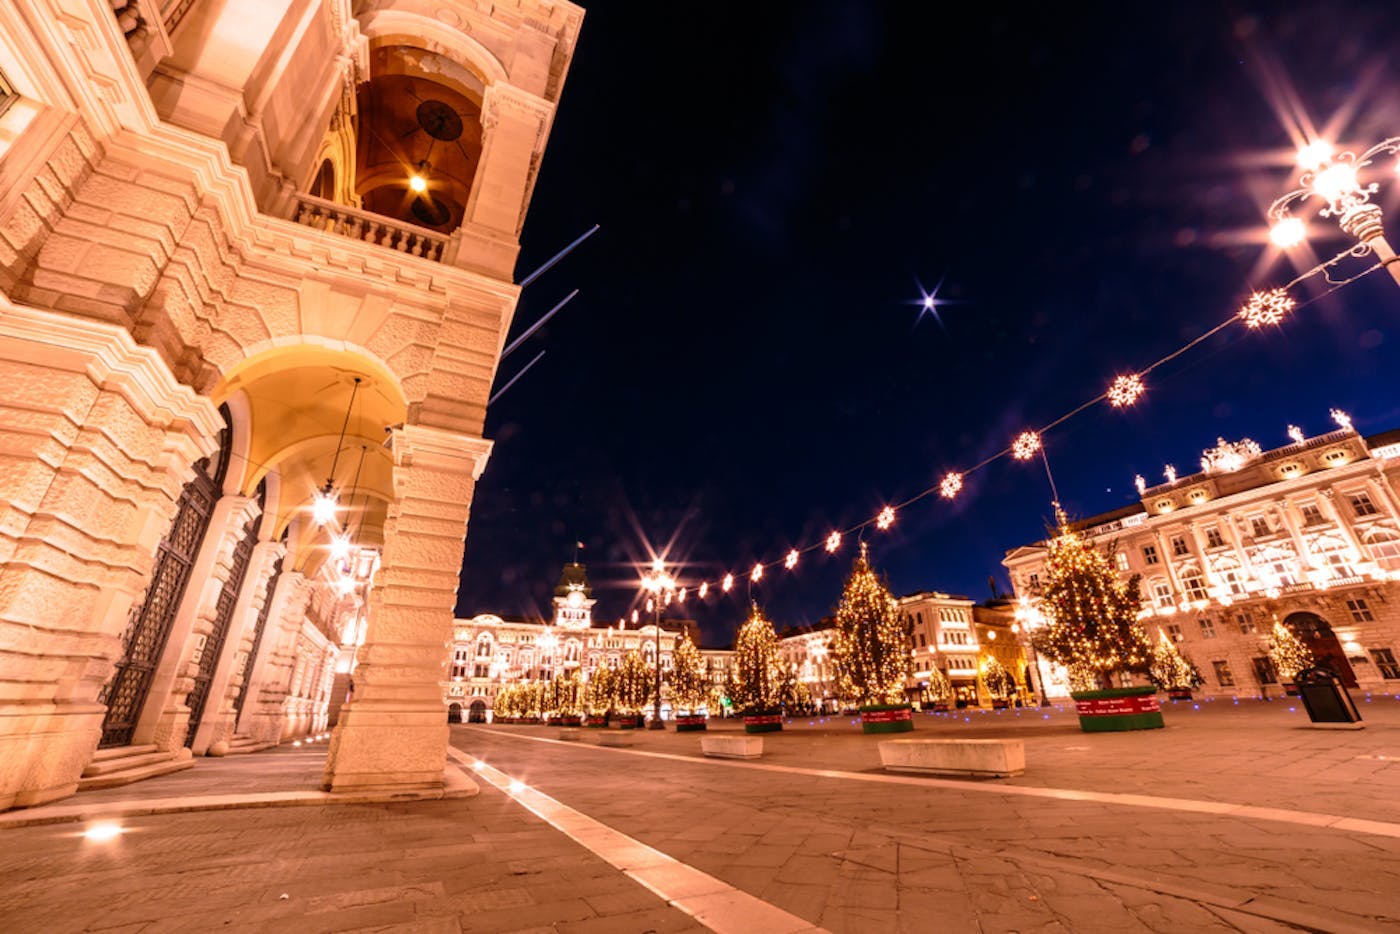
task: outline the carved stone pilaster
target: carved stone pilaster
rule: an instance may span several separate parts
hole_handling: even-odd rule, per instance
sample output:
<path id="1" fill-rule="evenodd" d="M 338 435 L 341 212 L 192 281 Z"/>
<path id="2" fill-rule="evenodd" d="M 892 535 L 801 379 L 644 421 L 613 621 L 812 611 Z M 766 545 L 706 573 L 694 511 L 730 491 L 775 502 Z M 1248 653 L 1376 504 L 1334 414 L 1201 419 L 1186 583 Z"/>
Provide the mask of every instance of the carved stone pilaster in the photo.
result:
<path id="1" fill-rule="evenodd" d="M 265 648 L 259 653 L 265 657 L 256 661 L 249 696 L 251 711 L 246 711 L 240 726 L 255 742 L 278 742 L 282 737 L 284 703 L 290 689 L 295 659 L 296 643 L 314 586 L 298 571 L 282 573 L 273 597 L 274 604 L 269 613 L 268 630 L 264 637 Z"/>

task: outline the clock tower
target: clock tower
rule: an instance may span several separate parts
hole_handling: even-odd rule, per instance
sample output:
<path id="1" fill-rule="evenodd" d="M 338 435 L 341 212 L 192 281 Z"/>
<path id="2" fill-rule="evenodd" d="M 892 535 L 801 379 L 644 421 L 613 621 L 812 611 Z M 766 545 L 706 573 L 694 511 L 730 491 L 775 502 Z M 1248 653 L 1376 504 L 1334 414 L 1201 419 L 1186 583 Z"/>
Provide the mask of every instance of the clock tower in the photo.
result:
<path id="1" fill-rule="evenodd" d="M 591 587 L 587 580 L 585 567 L 576 561 L 565 565 L 554 593 L 555 625 L 561 629 L 576 630 L 590 629 L 592 625 L 591 612 L 596 601 L 592 597 Z"/>

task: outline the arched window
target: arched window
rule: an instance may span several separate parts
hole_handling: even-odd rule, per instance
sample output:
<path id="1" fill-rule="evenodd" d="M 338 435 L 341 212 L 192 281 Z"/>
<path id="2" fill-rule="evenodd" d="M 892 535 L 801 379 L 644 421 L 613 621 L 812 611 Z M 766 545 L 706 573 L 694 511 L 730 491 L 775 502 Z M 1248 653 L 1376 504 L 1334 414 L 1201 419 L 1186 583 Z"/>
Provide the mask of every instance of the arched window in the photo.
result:
<path id="1" fill-rule="evenodd" d="M 1400 532 L 1384 526 L 1374 526 L 1365 532 L 1365 544 L 1373 559 L 1390 565 L 1400 559 Z"/>
<path id="2" fill-rule="evenodd" d="M 477 658 L 484 659 L 490 659 L 492 651 L 492 643 L 490 635 L 484 633 L 478 637 L 477 644 Z"/>
<path id="3" fill-rule="evenodd" d="M 571 639 L 565 644 L 565 661 L 578 663 L 580 655 L 580 645 L 577 640 Z"/>
<path id="4" fill-rule="evenodd" d="M 312 184 L 310 194 L 316 197 L 331 201 L 335 200 L 335 170 L 331 161 L 327 158 L 322 163 Z"/>

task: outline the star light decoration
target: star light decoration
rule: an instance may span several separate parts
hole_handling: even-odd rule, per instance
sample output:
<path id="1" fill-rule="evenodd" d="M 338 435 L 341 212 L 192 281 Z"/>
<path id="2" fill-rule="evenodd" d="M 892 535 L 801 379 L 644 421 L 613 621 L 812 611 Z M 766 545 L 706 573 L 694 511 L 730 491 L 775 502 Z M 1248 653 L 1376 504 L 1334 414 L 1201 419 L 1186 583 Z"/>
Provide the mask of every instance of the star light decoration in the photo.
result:
<path id="1" fill-rule="evenodd" d="M 886 505 L 877 516 L 876 524 L 878 529 L 882 530 L 888 530 L 891 526 L 895 517 L 895 513 L 894 508 Z"/>
<path id="2" fill-rule="evenodd" d="M 954 471 L 949 471 L 942 479 L 940 483 L 940 493 L 943 497 L 951 500 L 962 490 L 964 481 L 962 474 Z"/>
<path id="3" fill-rule="evenodd" d="M 1029 430 L 1021 433 L 1012 444 L 1012 456 L 1018 460 L 1027 460 L 1033 457 L 1041 448 L 1041 440 L 1038 433 Z"/>
<path id="4" fill-rule="evenodd" d="M 785 568 L 789 570 L 794 569 L 798 561 L 799 555 L 798 550 L 794 549 L 789 551 L 784 561 Z"/>
<path id="5" fill-rule="evenodd" d="M 1108 400 L 1113 407 L 1123 408 L 1133 405 L 1145 391 L 1145 387 L 1139 375 L 1135 374 L 1117 376 L 1107 392 Z"/>
<path id="6" fill-rule="evenodd" d="M 833 553 L 839 549 L 841 542 L 841 536 L 839 532 L 833 531 L 827 537 L 825 543 L 825 548 L 828 553 Z"/>
<path id="7" fill-rule="evenodd" d="M 1247 328 L 1256 329 L 1266 325 L 1278 325 L 1287 314 L 1295 307 L 1295 303 L 1281 287 L 1253 293 L 1248 302 L 1240 309 L 1239 316 L 1244 322 Z"/>

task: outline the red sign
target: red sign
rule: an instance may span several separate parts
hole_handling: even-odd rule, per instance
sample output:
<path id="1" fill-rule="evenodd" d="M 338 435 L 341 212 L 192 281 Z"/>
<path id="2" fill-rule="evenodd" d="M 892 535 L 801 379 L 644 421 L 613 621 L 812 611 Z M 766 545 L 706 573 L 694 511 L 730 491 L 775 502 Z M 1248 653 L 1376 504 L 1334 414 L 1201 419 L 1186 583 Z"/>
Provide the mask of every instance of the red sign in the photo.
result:
<path id="1" fill-rule="evenodd" d="M 1139 714 L 1159 712 L 1161 707 L 1155 694 L 1076 700 L 1077 713 L 1081 716 L 1110 716 Z"/>
<path id="2" fill-rule="evenodd" d="M 746 715 L 744 719 L 746 725 L 756 725 L 779 724 L 781 721 L 781 716 L 776 714 L 771 715 Z"/>
<path id="3" fill-rule="evenodd" d="M 861 711 L 862 723 L 886 723 L 912 720 L 912 713 L 910 708 L 898 708 L 900 709 L 885 710 Z"/>

